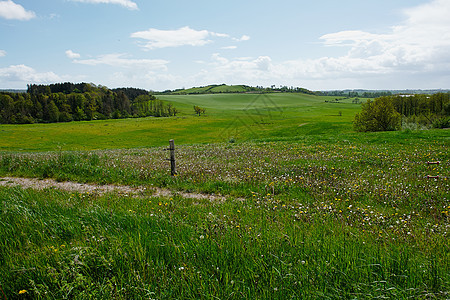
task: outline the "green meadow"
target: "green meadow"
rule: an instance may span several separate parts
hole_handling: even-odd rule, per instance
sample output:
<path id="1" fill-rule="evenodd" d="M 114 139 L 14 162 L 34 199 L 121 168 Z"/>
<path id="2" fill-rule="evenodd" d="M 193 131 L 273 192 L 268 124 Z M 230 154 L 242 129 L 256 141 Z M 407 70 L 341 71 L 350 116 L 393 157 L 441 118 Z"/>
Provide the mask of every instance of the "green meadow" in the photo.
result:
<path id="1" fill-rule="evenodd" d="M 450 131 L 441 130 L 359 133 L 353 132 L 352 121 L 361 106 L 346 98 L 331 104 L 333 98 L 291 93 L 250 94 L 162 95 L 157 97 L 173 104 L 180 112 L 176 117 L 131 119 L 28 125 L 0 125 L 0 177 L 25 177 L 96 184 L 119 184 L 146 188 L 139 194 L 86 192 L 68 192 L 49 187 L 41 190 L 17 187 L 0 187 L 0 298 L 11 299 L 304 299 L 448 299 L 450 295 L 449 197 L 450 153 Z M 170 138 L 176 142 L 177 176 L 170 176 L 167 147 Z M 170 196 L 155 196 L 156 187 L 171 191 Z M 205 115 L 195 116 L 193 105 L 205 108 Z"/>
<path id="2" fill-rule="evenodd" d="M 352 131 L 351 122 L 359 108 L 359 104 L 352 104 L 348 98 L 342 103 L 325 103 L 326 97 L 319 97 L 301 94 L 231 94 L 163 96 L 158 97 L 173 104 L 180 112 L 177 117 L 163 118 L 146 118 L 43 124 L 21 125 L 0 125 L 0 151 L 42 151 L 65 150 L 86 150 L 151 147 L 166 145 L 169 139 L 173 139 L 180 144 L 189 144 L 227 142 L 232 138 L 239 142 L 258 139 L 288 137 L 325 133 L 336 134 Z M 206 114 L 197 117 L 193 108 L 194 104 L 206 109 Z"/>

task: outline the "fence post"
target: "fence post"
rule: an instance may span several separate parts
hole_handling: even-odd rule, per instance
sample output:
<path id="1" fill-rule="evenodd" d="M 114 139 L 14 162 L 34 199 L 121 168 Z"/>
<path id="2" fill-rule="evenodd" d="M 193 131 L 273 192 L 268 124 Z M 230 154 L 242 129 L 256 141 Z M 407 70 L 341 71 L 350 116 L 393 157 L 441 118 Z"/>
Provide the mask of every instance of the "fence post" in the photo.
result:
<path id="1" fill-rule="evenodd" d="M 427 175 L 427 179 L 439 179 L 440 177 L 439 175 L 431 176 L 433 175 Z M 439 165 L 440 163 L 439 161 L 435 161 L 433 162 L 427 161 L 427 165 Z"/>
<path id="2" fill-rule="evenodd" d="M 175 176 L 176 174 L 175 154 L 175 148 L 174 141 L 172 138 L 169 142 L 170 148 L 169 146 L 170 154 L 171 172 L 171 176 Z"/>

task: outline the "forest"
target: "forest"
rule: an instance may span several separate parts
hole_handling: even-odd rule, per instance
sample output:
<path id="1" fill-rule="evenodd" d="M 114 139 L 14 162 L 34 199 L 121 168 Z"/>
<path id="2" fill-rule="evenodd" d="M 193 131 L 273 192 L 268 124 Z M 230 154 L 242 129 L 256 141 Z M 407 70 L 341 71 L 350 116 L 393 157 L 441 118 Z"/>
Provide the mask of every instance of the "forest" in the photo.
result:
<path id="1" fill-rule="evenodd" d="M 46 85 L 29 84 L 26 93 L 0 92 L 0 124 L 20 124 L 66 122 L 75 121 L 105 119 L 114 119 L 134 117 L 146 117 L 151 116 L 160 117 L 175 116 L 178 112 L 173 105 L 165 103 L 143 89 L 129 88 L 120 88 L 111 90 L 106 87 L 89 83 L 72 83 L 68 82 Z"/>
<path id="2" fill-rule="evenodd" d="M 425 129 L 433 127 L 436 128 L 450 128 L 450 93 L 437 93 L 439 94 L 427 95 L 422 94 L 414 95 L 405 95 L 385 96 L 377 98 L 373 100 L 370 99 L 362 105 L 360 113 L 356 114 L 354 122 L 354 126 L 355 130 L 364 132 L 369 131 L 384 131 L 404 129 Z"/>

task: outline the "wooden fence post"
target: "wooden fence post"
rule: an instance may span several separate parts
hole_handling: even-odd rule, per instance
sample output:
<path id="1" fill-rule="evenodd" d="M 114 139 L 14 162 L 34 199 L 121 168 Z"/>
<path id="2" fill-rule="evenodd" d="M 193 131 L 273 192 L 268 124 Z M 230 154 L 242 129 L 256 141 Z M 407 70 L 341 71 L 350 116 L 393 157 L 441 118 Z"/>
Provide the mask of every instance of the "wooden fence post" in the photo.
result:
<path id="1" fill-rule="evenodd" d="M 175 155 L 175 148 L 174 141 L 172 138 L 169 142 L 170 148 L 169 146 L 170 154 L 171 172 L 171 176 L 175 176 L 177 174 L 176 172 Z"/>
<path id="2" fill-rule="evenodd" d="M 427 175 L 427 179 L 439 179 L 440 177 L 439 175 L 431 176 L 433 175 Z M 439 165 L 440 163 L 439 161 L 435 161 L 433 162 L 427 161 L 427 165 Z"/>

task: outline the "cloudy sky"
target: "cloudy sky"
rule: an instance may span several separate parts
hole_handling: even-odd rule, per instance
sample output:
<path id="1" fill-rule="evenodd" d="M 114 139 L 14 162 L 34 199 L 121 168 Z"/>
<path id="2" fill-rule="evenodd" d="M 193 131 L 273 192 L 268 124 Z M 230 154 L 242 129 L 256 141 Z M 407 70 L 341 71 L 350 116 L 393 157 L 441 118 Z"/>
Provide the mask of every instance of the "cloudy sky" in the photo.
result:
<path id="1" fill-rule="evenodd" d="M 58 0 L 0 0 L 0 89 L 14 88 L 23 89 L 28 83 L 45 84 L 59 82 L 90 82 L 111 87 L 135 87 L 158 91 L 168 89 L 226 83 L 259 86 L 281 85 L 302 87 L 314 90 L 349 89 L 360 88 L 367 89 L 450 88 L 450 0 L 261 0 Z"/>

